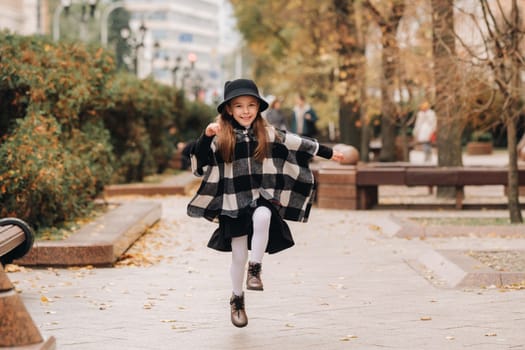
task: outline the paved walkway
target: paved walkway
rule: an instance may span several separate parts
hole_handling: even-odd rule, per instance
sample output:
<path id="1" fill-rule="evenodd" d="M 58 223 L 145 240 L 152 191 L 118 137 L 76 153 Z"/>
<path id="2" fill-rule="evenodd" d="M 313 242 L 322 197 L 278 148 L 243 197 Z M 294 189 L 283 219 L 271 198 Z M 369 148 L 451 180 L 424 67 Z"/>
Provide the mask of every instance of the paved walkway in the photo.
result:
<path id="1" fill-rule="evenodd" d="M 396 211 L 343 211 L 314 208 L 309 223 L 290 223 L 297 246 L 282 253 L 265 256 L 263 276 L 265 292 L 246 291 L 246 298 L 249 326 L 239 330 L 230 324 L 228 299 L 231 292 L 229 277 L 229 255 L 209 250 L 205 245 L 215 225 L 204 220 L 186 217 L 185 208 L 189 198 L 182 196 L 129 199 L 159 201 L 163 207 L 163 219 L 133 247 L 123 264 L 115 268 L 29 269 L 9 274 L 44 337 L 56 336 L 58 349 L 92 350 L 109 349 L 217 349 L 426 349 L 525 349 L 525 323 L 524 290 L 503 292 L 495 288 L 460 290 L 435 286 L 406 263 L 443 245 L 451 246 L 451 240 L 410 240 L 392 237 L 395 226 L 389 218 Z M 496 244 L 512 247 L 513 241 L 498 240 Z M 468 238 L 461 238 L 461 245 L 468 246 Z M 411 215 L 426 215 L 426 212 L 411 212 Z M 505 211 L 495 214 L 506 216 Z"/>

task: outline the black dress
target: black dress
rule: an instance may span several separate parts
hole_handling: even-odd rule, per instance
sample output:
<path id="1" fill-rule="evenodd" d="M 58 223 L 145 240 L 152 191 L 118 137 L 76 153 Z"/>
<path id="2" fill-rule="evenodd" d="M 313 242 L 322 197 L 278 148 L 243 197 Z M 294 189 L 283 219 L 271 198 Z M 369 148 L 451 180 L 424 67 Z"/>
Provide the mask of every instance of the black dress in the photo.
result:
<path id="1" fill-rule="evenodd" d="M 246 208 L 239 217 L 235 218 L 223 215 L 219 216 L 219 227 L 216 229 L 208 243 L 208 247 L 219 251 L 228 252 L 232 250 L 231 245 L 231 241 L 233 237 L 238 237 L 248 235 L 248 249 L 251 249 L 251 239 L 253 235 L 253 223 L 252 216 L 255 209 L 260 206 L 264 206 L 270 209 L 271 213 L 271 220 L 269 232 L 269 238 L 266 252 L 270 254 L 276 253 L 285 249 L 292 247 L 294 243 L 289 227 L 279 214 L 275 206 L 267 200 L 261 197 L 257 201 L 256 206 Z"/>

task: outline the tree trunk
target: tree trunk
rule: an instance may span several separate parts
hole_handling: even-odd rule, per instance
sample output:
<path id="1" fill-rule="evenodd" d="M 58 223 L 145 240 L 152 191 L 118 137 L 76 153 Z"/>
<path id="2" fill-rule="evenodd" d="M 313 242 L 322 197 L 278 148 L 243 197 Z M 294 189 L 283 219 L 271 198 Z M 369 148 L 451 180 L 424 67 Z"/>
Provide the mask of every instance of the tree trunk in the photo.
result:
<path id="1" fill-rule="evenodd" d="M 460 111 L 455 91 L 457 87 L 456 83 L 459 78 L 456 64 L 457 60 L 455 46 L 453 0 L 431 0 L 432 9 L 433 41 L 434 71 L 436 96 L 434 109 L 437 116 L 437 134 L 438 166 L 462 166 L 462 156 L 461 139 L 462 127 Z M 455 196 L 455 188 L 447 187 L 439 187 L 437 193 L 439 197 L 451 198 Z"/>
<path id="2" fill-rule="evenodd" d="M 517 135 L 517 123 L 519 119 L 521 83 L 521 60 L 520 50 L 521 34 L 518 32 L 521 27 L 519 11 L 516 0 L 514 0 L 512 6 L 512 30 L 510 36 L 510 44 L 513 54 L 510 60 L 510 99 L 511 103 L 508 103 L 506 108 L 511 110 L 506 113 L 507 121 L 507 134 L 509 163 L 508 184 L 507 194 L 510 219 L 512 223 L 523 223 L 519 200 L 519 185 Z"/>
<path id="3" fill-rule="evenodd" d="M 361 90 L 361 84 L 364 84 L 364 79 L 359 79 L 363 75 L 362 71 L 364 68 L 364 48 L 359 45 L 357 34 L 356 13 L 354 1 L 342 0 L 334 0 L 333 4 L 337 14 L 336 21 L 336 25 L 339 35 L 339 46 L 337 51 L 339 59 L 338 67 L 337 88 L 339 95 L 339 115 L 340 137 L 341 142 L 351 145 L 359 149 L 361 145 L 359 123 L 360 125 L 360 106 L 359 101 Z"/>
<path id="4" fill-rule="evenodd" d="M 517 144 L 517 119 L 510 116 L 508 116 L 507 130 L 508 144 L 508 157 L 509 161 L 507 195 L 510 219 L 511 223 L 519 223 L 523 222 L 519 200 L 519 182 Z"/>
<path id="5" fill-rule="evenodd" d="M 358 103 L 353 101 L 349 102 L 345 100 L 344 96 L 340 96 L 339 101 L 339 113 L 340 135 L 340 141 L 345 144 L 351 145 L 355 147 L 359 150 L 361 146 L 360 136 L 360 130 L 356 126 L 360 120 L 360 111 Z"/>
<path id="6" fill-rule="evenodd" d="M 392 29 L 388 31 L 383 31 L 383 36 L 382 61 L 383 73 L 381 79 L 381 86 L 382 100 L 381 109 L 382 119 L 381 130 L 382 148 L 379 156 L 379 160 L 385 162 L 392 162 L 397 160 L 396 153 L 396 129 L 397 109 L 394 100 L 394 96 L 395 86 L 394 82 L 397 75 L 398 50 L 396 37 L 396 31 Z"/>
<path id="7" fill-rule="evenodd" d="M 365 162 L 369 162 L 370 159 L 369 156 L 370 149 L 369 145 L 371 137 L 371 129 L 369 126 L 368 120 L 366 118 L 366 85 L 362 83 L 361 88 L 361 94 L 362 98 L 360 115 L 361 113 L 361 140 L 360 157 L 361 161 Z M 365 78 L 365 72 L 364 67 L 362 71 Z M 363 82 L 365 80 L 363 77 Z"/>

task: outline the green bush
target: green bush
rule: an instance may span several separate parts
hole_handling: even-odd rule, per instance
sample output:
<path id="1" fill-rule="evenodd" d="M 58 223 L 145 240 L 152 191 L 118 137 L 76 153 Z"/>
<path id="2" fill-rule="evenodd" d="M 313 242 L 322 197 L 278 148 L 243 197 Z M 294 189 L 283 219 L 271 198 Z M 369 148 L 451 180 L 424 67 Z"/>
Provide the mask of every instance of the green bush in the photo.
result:
<path id="1" fill-rule="evenodd" d="M 176 142 L 190 140 L 198 137 L 204 128 L 213 118 L 215 113 L 213 108 L 202 103 L 185 101 L 183 94 L 176 92 L 173 88 L 161 85 L 149 79 L 143 80 L 138 80 L 131 75 L 122 73 L 117 75 L 108 86 L 111 100 L 111 107 L 105 110 L 103 114 L 105 126 L 110 131 L 112 144 L 116 158 L 116 170 L 112 178 L 112 183 L 125 183 L 142 181 L 145 176 L 163 172 L 167 167 L 176 149 Z"/>
<path id="2" fill-rule="evenodd" d="M 176 116 L 175 123 L 176 126 L 179 131 L 181 141 L 189 141 L 198 138 L 204 130 L 207 124 L 211 122 L 217 114 L 215 107 L 196 102 L 187 102 L 183 105 L 184 109 L 182 113 Z"/>
<path id="3" fill-rule="evenodd" d="M 111 140 L 116 158 L 116 171 L 112 178 L 112 182 L 125 182 L 142 181 L 145 176 L 155 174 L 165 169 L 172 155 L 175 146 L 170 143 L 167 131 L 171 123 L 172 112 L 170 97 L 171 90 L 158 84 L 151 80 L 145 80 L 141 81 L 128 74 L 119 74 L 109 86 L 111 92 L 112 106 L 104 111 L 103 115 L 105 125 L 111 135 Z"/>
<path id="4" fill-rule="evenodd" d="M 105 87 L 114 70 L 111 56 L 99 49 L 90 49 L 77 44 L 54 44 L 44 38 L 19 36 L 6 33 L 0 33 L 0 93 L 1 99 L 0 123 L 2 127 L 0 137 L 0 157 L 3 161 L 0 165 L 0 216 L 15 216 L 26 220 L 35 228 L 51 226 L 85 213 L 108 181 L 112 172 L 113 157 L 108 133 L 103 126 L 100 111 L 109 105 Z"/>
<path id="5" fill-rule="evenodd" d="M 72 219 L 85 213 L 91 206 L 94 198 L 100 190 L 100 186 L 110 169 L 111 157 L 103 140 L 94 140 L 79 132 L 78 138 L 65 146 L 60 139 L 62 135 L 61 127 L 54 118 L 30 112 L 28 116 L 19 122 L 15 132 L 0 145 L 0 158 L 4 160 L 0 164 L 0 201 L 3 205 L 0 210 L 0 217 L 13 216 L 26 220 L 37 228 L 55 225 L 56 223 Z M 93 155 L 104 161 L 100 165 L 90 166 Z M 85 151 L 82 157 L 72 151 Z M 81 144 L 81 150 L 77 148 Z"/>
<path id="6" fill-rule="evenodd" d="M 471 133 L 470 139 L 471 141 L 478 142 L 492 142 L 493 140 L 492 134 L 490 132 L 484 131 L 475 131 Z"/>
<path id="7" fill-rule="evenodd" d="M 197 137 L 215 114 L 213 109 L 201 103 L 188 103 L 183 94 L 170 87 L 161 85 L 149 79 L 141 80 L 127 73 L 117 73 L 112 54 L 98 47 L 87 47 L 81 43 L 54 43 L 43 37 L 24 37 L 0 31 L 0 160 L 0 217 L 13 216 L 26 220 L 36 228 L 58 225 L 82 215 L 90 209 L 94 198 L 102 192 L 105 185 L 111 182 L 143 181 L 144 176 L 164 171 L 175 151 L 175 143 Z"/>

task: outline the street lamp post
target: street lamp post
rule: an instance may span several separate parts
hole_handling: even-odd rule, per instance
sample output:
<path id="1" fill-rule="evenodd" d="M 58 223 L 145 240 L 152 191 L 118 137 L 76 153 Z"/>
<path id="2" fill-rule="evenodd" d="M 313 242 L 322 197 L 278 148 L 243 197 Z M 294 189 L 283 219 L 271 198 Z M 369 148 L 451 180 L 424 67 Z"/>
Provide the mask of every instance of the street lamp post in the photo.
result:
<path id="1" fill-rule="evenodd" d="M 177 88 L 177 72 L 178 72 L 180 68 L 181 58 L 180 56 L 177 56 L 175 60 L 175 63 L 172 69 L 171 68 L 172 76 L 172 83 L 173 87 Z"/>
<path id="2" fill-rule="evenodd" d="M 138 29 L 138 33 L 134 31 L 132 31 L 128 28 L 123 28 L 121 31 L 121 36 L 126 42 L 131 49 L 132 52 L 133 68 L 135 75 L 138 76 L 138 60 L 139 52 L 140 48 L 144 47 L 144 41 L 147 29 L 143 21 Z"/>
<path id="3" fill-rule="evenodd" d="M 188 67 L 184 67 L 183 69 L 182 84 L 182 89 L 185 90 L 186 88 L 186 79 L 191 78 L 193 73 L 195 69 L 195 65 L 197 61 L 197 55 L 194 53 L 189 53 L 188 56 L 188 61 L 190 62 L 190 66 Z M 190 89 L 191 91 L 191 87 L 190 85 Z"/>

